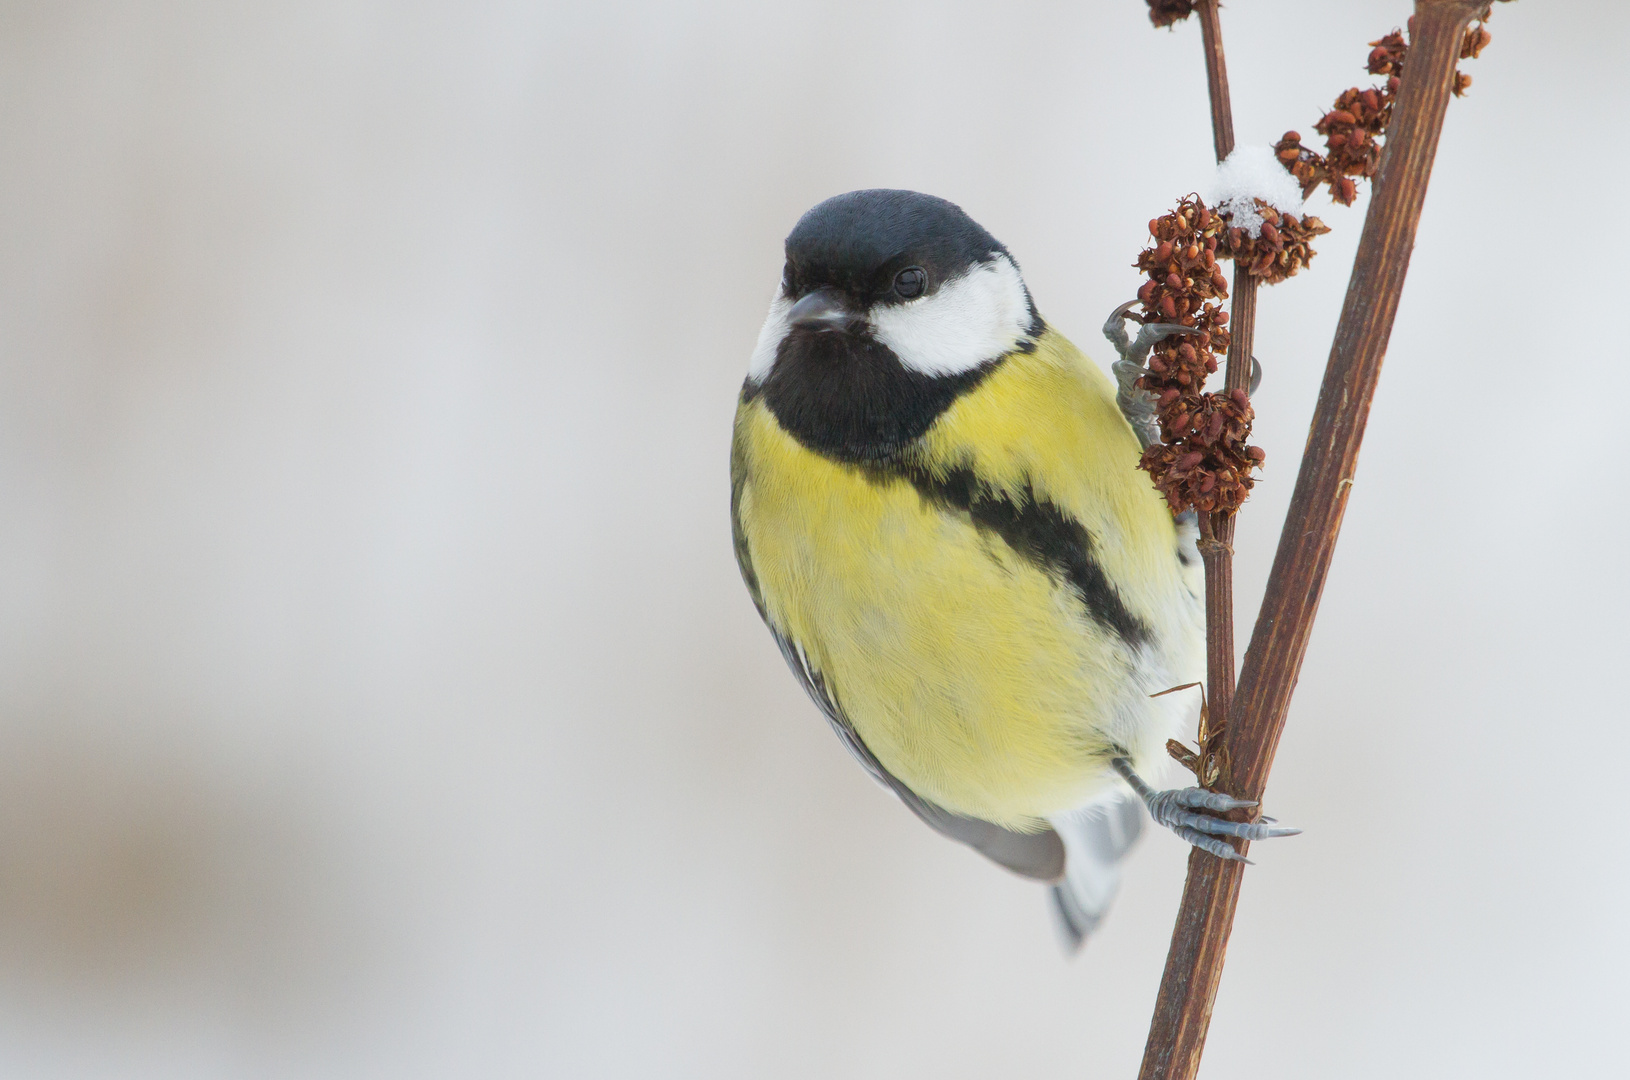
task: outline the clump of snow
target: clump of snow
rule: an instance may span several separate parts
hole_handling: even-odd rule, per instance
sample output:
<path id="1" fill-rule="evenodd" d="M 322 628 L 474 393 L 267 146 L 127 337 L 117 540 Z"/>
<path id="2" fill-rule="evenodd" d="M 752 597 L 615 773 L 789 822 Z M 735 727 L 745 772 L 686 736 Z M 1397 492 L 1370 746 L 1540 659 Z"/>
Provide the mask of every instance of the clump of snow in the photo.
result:
<path id="1" fill-rule="evenodd" d="M 1282 213 L 1303 216 L 1303 206 L 1300 184 L 1278 160 L 1273 149 L 1267 146 L 1239 146 L 1218 167 L 1205 199 L 1211 207 L 1229 217 L 1232 224 L 1254 237 L 1259 235 L 1263 220 L 1254 201 L 1260 199 Z"/>

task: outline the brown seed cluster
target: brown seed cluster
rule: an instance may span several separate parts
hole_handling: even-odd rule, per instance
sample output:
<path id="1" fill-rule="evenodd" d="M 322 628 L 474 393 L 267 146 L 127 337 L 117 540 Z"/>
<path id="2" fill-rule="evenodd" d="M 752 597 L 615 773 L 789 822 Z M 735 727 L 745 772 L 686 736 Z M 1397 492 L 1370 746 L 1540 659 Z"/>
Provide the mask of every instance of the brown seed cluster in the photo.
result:
<path id="1" fill-rule="evenodd" d="M 1202 391 L 1207 377 L 1218 370 L 1217 355 L 1228 350 L 1227 313 L 1220 308 L 1229 288 L 1217 260 L 1230 258 L 1268 285 L 1292 276 L 1313 259 L 1312 238 L 1330 231 L 1318 217 L 1285 214 L 1257 199 L 1264 223 L 1256 237 L 1190 195 L 1173 212 L 1149 222 L 1155 243 L 1141 253 L 1135 265 L 1148 276 L 1137 295 L 1143 307 L 1142 322 L 1178 323 L 1196 332 L 1168 337 L 1154 347 L 1138 387 L 1155 394 L 1162 441 L 1147 448 L 1140 462 L 1174 511 L 1233 512 L 1244 502 L 1266 454 L 1247 443 L 1255 413 L 1244 389 L 1216 395 Z M 1404 33 L 1396 30 L 1372 43 L 1366 70 L 1386 79 L 1380 86 L 1345 90 L 1314 127 L 1327 143 L 1322 155 L 1302 145 L 1300 133 L 1289 131 L 1274 148 L 1280 162 L 1300 182 L 1304 198 L 1322 183 L 1329 186 L 1333 201 L 1350 206 L 1357 196 L 1356 179 L 1374 178 L 1409 45 Z M 1147 0 L 1154 26 L 1168 26 L 1191 15 L 1195 0 Z M 1461 58 L 1476 58 L 1491 39 L 1481 22 L 1468 30 L 1460 51 Z M 1454 92 L 1462 95 L 1472 80 L 1457 71 Z M 1199 768 L 1202 758 L 1184 749 Z"/>
<path id="2" fill-rule="evenodd" d="M 1310 263 L 1316 253 L 1310 242 L 1313 237 L 1332 231 L 1318 218 L 1311 215 L 1297 216 L 1279 211 L 1257 198 L 1257 210 L 1264 220 L 1257 236 L 1229 223 L 1222 234 L 1219 256 L 1232 259 L 1265 284 L 1275 284 L 1295 274 Z"/>
<path id="3" fill-rule="evenodd" d="M 1152 24 L 1156 27 L 1168 26 L 1187 18 L 1194 10 L 1194 0 L 1147 0 Z"/>
<path id="4" fill-rule="evenodd" d="M 1305 198 L 1321 183 L 1328 185 L 1334 202 L 1350 206 L 1357 196 L 1355 178 L 1372 179 L 1380 165 L 1381 139 L 1391 118 L 1394 100 L 1408 46 L 1401 32 L 1395 30 L 1372 44 L 1366 69 L 1372 74 L 1388 76 L 1382 87 L 1350 88 L 1337 97 L 1333 107 L 1313 127 L 1326 141 L 1326 153 L 1321 155 L 1303 145 L 1298 131 L 1288 131 L 1274 148 L 1279 159 L 1301 184 Z"/>
<path id="5" fill-rule="evenodd" d="M 1328 184 L 1334 202 L 1351 206 L 1357 195 L 1356 179 L 1372 179 L 1378 170 L 1384 133 L 1392 117 L 1393 107 L 1409 45 L 1404 33 L 1395 30 L 1371 44 L 1366 66 L 1368 73 L 1386 77 L 1380 86 L 1347 89 L 1336 100 L 1333 106 L 1313 127 L 1326 141 L 1326 153 L 1321 155 L 1302 144 L 1299 132 L 1289 130 L 1274 147 L 1279 159 L 1302 185 L 1304 198 L 1321 184 Z M 1476 58 L 1492 38 L 1481 22 L 1468 29 L 1460 51 L 1461 58 Z M 1457 70 L 1453 90 L 1458 97 L 1471 85 L 1471 78 Z"/>
<path id="6" fill-rule="evenodd" d="M 1480 23 L 1469 28 L 1466 33 L 1459 55 L 1461 59 L 1476 59 L 1484 48 L 1491 42 L 1491 35 L 1483 24 Z M 1455 96 L 1464 96 L 1472 82 L 1471 77 L 1457 70 L 1452 90 Z"/>
<path id="7" fill-rule="evenodd" d="M 1218 261 L 1226 223 L 1195 195 L 1183 199 L 1174 211 L 1148 223 L 1154 244 L 1142 251 L 1135 265 L 1148 276 L 1138 293 L 1147 322 L 1173 323 L 1194 329 L 1196 333 L 1170 336 L 1154 347 L 1139 386 L 1155 395 L 1162 441 L 1147 448 L 1141 461 L 1175 513 L 1191 507 L 1203 512 L 1236 510 L 1245 499 L 1254 480 L 1251 473 L 1266 457 L 1259 448 L 1246 445 L 1254 413 L 1244 390 L 1212 395 L 1202 390 L 1207 377 L 1218 370 L 1217 356 L 1228 348 L 1227 314 L 1218 301 L 1227 297 L 1228 285 Z"/>

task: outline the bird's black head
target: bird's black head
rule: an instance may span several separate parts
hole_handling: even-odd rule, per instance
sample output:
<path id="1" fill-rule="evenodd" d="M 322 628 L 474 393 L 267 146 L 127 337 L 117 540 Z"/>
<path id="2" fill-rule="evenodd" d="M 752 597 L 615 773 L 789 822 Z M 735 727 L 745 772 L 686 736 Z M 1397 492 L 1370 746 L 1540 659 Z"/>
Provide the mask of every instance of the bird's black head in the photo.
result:
<path id="1" fill-rule="evenodd" d="M 944 199 L 903 190 L 873 189 L 851 192 L 828 199 L 804 214 L 785 241 L 786 267 L 783 282 L 784 294 L 798 298 L 817 288 L 836 287 L 860 302 L 896 302 L 936 291 L 945 281 L 966 273 L 971 266 L 1007 253 L 1007 249 L 956 205 Z M 901 297 L 896 291 L 896 276 L 912 267 L 923 271 L 922 289 Z"/>
<path id="2" fill-rule="evenodd" d="M 1007 249 L 952 202 L 909 191 L 876 189 L 851 192 L 824 201 L 804 215 L 787 238 L 782 286 L 759 338 L 744 394 L 761 394 L 781 424 L 809 448 L 846 461 L 879 462 L 896 455 L 961 394 L 973 388 L 1007 353 L 1030 348 L 1044 326 Z"/>

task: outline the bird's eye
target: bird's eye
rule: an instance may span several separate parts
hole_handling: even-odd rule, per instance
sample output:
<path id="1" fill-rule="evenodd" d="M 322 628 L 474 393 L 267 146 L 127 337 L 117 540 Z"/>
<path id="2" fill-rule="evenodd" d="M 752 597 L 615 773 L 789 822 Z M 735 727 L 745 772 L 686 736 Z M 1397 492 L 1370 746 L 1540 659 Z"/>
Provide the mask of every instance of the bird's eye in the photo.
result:
<path id="1" fill-rule="evenodd" d="M 894 278 L 894 292 L 903 299 L 911 299 L 919 296 L 923 293 L 926 282 L 926 273 L 921 267 L 909 267 L 899 272 Z"/>

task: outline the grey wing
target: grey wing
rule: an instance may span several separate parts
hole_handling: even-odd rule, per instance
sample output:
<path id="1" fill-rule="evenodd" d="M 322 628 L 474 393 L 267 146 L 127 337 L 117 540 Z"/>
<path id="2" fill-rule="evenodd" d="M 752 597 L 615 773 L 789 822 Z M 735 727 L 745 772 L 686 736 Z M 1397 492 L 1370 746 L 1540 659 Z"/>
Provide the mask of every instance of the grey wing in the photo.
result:
<path id="1" fill-rule="evenodd" d="M 1018 833 L 983 820 L 956 814 L 922 798 L 887 770 L 866 747 L 829 692 L 822 675 L 811 666 L 802 648 L 766 621 L 786 661 L 853 757 L 879 782 L 901 799 L 919 818 L 940 833 L 969 846 L 999 864 L 1023 876 L 1049 882 L 1058 882 L 1065 873 L 1065 847 L 1060 835 L 1051 828 L 1035 833 Z"/>

